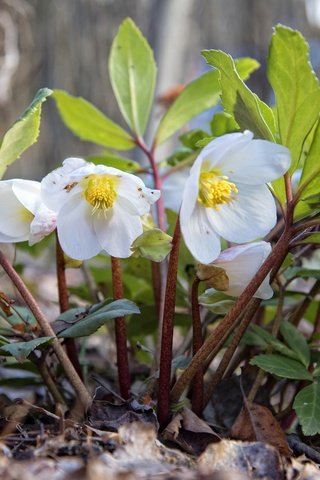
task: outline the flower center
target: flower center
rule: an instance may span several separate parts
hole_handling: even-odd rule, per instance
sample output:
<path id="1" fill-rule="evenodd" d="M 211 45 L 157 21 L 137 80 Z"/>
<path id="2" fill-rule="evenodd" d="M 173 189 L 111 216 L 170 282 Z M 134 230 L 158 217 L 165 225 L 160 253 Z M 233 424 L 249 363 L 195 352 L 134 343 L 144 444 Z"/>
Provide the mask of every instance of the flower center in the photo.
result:
<path id="1" fill-rule="evenodd" d="M 93 213 L 99 210 L 105 211 L 111 208 L 114 202 L 117 195 L 115 188 L 116 180 L 108 175 L 104 174 L 100 175 L 96 174 L 91 174 L 86 179 L 86 186 L 84 192 L 85 199 L 93 206 Z"/>
<path id="2" fill-rule="evenodd" d="M 218 205 L 231 203 L 234 199 L 233 193 L 234 194 L 238 193 L 238 190 L 235 184 L 229 181 L 227 176 L 220 175 L 218 171 L 212 171 L 208 172 L 203 172 L 200 174 L 199 185 L 199 190 L 198 201 L 203 204 L 207 208 L 213 208 L 218 210 Z"/>

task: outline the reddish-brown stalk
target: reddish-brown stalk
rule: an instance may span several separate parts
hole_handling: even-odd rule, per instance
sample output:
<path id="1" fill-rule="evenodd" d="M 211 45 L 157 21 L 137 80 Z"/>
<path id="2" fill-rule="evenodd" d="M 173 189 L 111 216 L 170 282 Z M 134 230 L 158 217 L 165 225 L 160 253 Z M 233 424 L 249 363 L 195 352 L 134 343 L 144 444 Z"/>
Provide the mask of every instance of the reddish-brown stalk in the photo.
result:
<path id="1" fill-rule="evenodd" d="M 127 347 L 127 338 L 125 321 L 125 317 L 117 317 L 115 320 L 115 331 L 117 354 L 117 362 L 119 386 L 121 395 L 124 399 L 128 399 L 130 395 L 130 378 Z M 111 257 L 111 263 L 113 287 L 113 296 L 115 300 L 123 298 L 123 291 L 121 267 L 120 259 L 115 257 Z"/>
<path id="2" fill-rule="evenodd" d="M 253 298 L 250 302 L 241 321 L 239 326 L 235 332 L 230 343 L 227 348 L 217 369 L 211 377 L 205 387 L 205 392 L 203 405 L 206 406 L 210 399 L 216 387 L 219 383 L 223 377 L 225 373 L 244 333 L 248 327 L 262 300 L 255 298 Z"/>
<path id="3" fill-rule="evenodd" d="M 233 324 L 235 320 L 245 308 L 264 279 L 275 264 L 284 259 L 287 253 L 289 243 L 291 236 L 291 228 L 287 227 L 274 248 L 259 270 L 239 297 L 237 301 L 227 314 L 224 319 L 210 335 L 179 378 L 171 391 L 170 398 L 173 403 L 177 403 L 184 390 L 191 381 L 196 373 L 204 364 L 211 352 L 219 342 L 220 340 Z"/>
<path id="4" fill-rule="evenodd" d="M 193 281 L 191 293 L 192 312 L 193 334 L 193 355 L 195 355 L 202 346 L 203 342 L 202 333 L 202 327 L 199 308 L 198 295 L 198 289 L 200 280 L 197 276 Z M 202 413 L 203 407 L 204 385 L 203 372 L 203 367 L 198 371 L 197 371 L 194 377 L 192 385 L 192 409 L 199 417 Z"/>
<path id="5" fill-rule="evenodd" d="M 136 145 L 142 150 L 149 160 L 152 171 L 153 178 L 154 182 L 154 188 L 161 191 L 162 185 L 161 176 L 160 176 L 154 153 L 154 147 L 149 149 L 145 144 L 142 138 L 138 137 L 136 139 Z M 157 218 L 159 227 L 161 230 L 166 231 L 166 225 L 165 212 L 163 199 L 161 195 L 156 204 Z"/>
<path id="6" fill-rule="evenodd" d="M 165 427 L 169 418 L 169 397 L 171 377 L 172 354 L 173 330 L 175 307 L 176 291 L 177 275 L 179 255 L 180 239 L 181 234 L 180 229 L 179 217 L 178 216 L 172 241 L 172 248 L 169 260 L 167 281 L 165 294 L 162 327 L 160 359 L 160 368 L 158 388 L 157 417 L 161 428 Z"/>
<path id="7" fill-rule="evenodd" d="M 165 261 L 158 265 L 152 263 L 152 281 L 155 304 L 158 315 L 158 340 L 161 336 L 164 301 L 164 295 L 167 273 L 167 263 Z M 148 148 L 141 137 L 137 136 L 135 140 L 136 144 L 147 157 L 151 166 L 154 185 L 155 188 L 161 191 L 162 185 L 162 181 L 155 158 L 155 144 L 150 148 Z M 161 195 L 156 203 L 157 221 L 159 227 L 162 231 L 166 231 L 166 220 L 164 204 L 162 196 Z M 156 368 L 159 361 L 160 352 L 159 354 L 160 342 L 158 341 L 156 348 L 155 360 L 154 367 Z"/>
<path id="8" fill-rule="evenodd" d="M 295 198 L 293 197 L 290 177 L 287 172 L 284 177 L 287 205 L 286 203 L 285 222 L 284 230 L 273 250 L 255 275 L 245 289 L 223 320 L 207 339 L 192 360 L 188 366 L 181 375 L 172 389 L 170 395 L 170 399 L 172 403 L 177 403 L 184 390 L 194 377 L 197 371 L 202 367 L 212 351 L 232 326 L 240 314 L 245 308 L 267 275 L 275 266 L 280 267 L 288 251 L 290 241 L 292 237 L 293 230 L 292 226 L 293 222 L 293 214 L 295 202 Z"/>
<path id="9" fill-rule="evenodd" d="M 57 277 L 58 293 L 60 310 L 61 314 L 69 309 L 69 302 L 67 286 L 65 271 L 65 264 L 64 253 L 61 247 L 57 233 L 56 235 L 56 267 Z M 81 379 L 83 379 L 82 375 L 81 366 L 79 361 L 77 349 L 75 341 L 73 338 L 66 338 L 65 341 L 65 345 L 68 356 L 70 360 L 78 374 Z"/>

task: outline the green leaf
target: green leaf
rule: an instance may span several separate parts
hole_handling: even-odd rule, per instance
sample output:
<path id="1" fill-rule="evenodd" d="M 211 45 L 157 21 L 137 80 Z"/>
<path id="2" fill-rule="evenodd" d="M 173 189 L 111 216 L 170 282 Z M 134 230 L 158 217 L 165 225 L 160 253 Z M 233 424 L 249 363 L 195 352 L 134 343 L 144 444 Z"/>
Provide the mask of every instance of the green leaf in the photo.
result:
<path id="1" fill-rule="evenodd" d="M 219 101 L 221 90 L 219 79 L 219 72 L 215 70 L 206 73 L 193 81 L 186 86 L 167 111 L 160 123 L 155 136 L 155 143 L 160 144 L 164 142 L 186 124 L 193 118 L 202 112 L 215 106 Z M 259 63 L 253 59 L 247 58 L 236 59 L 236 67 L 239 74 L 244 79 L 249 77 L 251 73 L 259 67 Z"/>
<path id="2" fill-rule="evenodd" d="M 226 314 L 230 309 L 235 302 L 235 299 L 221 292 L 218 292 L 212 288 L 206 290 L 203 294 L 199 296 L 199 304 L 204 306 L 214 313 L 219 314 Z"/>
<path id="3" fill-rule="evenodd" d="M 320 269 L 311 269 L 303 267 L 291 267 L 293 268 L 288 268 L 284 273 L 285 279 L 289 280 L 293 279 L 297 277 L 306 278 L 314 278 L 318 280 L 320 280 Z"/>
<path id="4" fill-rule="evenodd" d="M 15 306 L 12 310 L 12 315 L 6 316 L 2 313 L 1 315 L 5 317 L 7 322 L 16 330 L 20 331 L 26 331 L 30 332 L 37 326 L 37 322 L 31 311 L 27 307 Z"/>
<path id="5" fill-rule="evenodd" d="M 193 118 L 202 112 L 211 108 L 219 102 L 220 88 L 218 81 L 218 71 L 211 71 L 206 73 L 187 85 L 172 104 L 163 117 L 158 127 L 155 137 L 155 143 L 158 145 L 164 142 L 186 124 Z"/>
<path id="6" fill-rule="evenodd" d="M 127 323 L 127 334 L 130 339 L 142 339 L 149 335 L 153 335 L 157 330 L 157 314 L 156 309 L 154 305 L 141 305 L 138 321 L 135 317 L 131 317 Z"/>
<path id="7" fill-rule="evenodd" d="M 0 148 L 0 179 L 2 178 L 8 166 L 12 164 L 24 151 L 37 141 L 39 133 L 41 114 L 41 110 L 42 104 L 48 96 L 52 94 L 51 90 L 47 88 L 43 88 L 38 91 L 32 102 L 19 118 L 4 135 Z"/>
<path id="8" fill-rule="evenodd" d="M 46 344 L 51 343 L 54 337 L 49 336 L 45 337 L 41 337 L 34 339 L 30 341 L 22 342 L 16 342 L 6 345 L 2 345 L 0 350 L 8 353 L 16 358 L 18 362 L 22 362 L 26 360 L 30 353 L 40 346 L 42 346 Z"/>
<path id="9" fill-rule="evenodd" d="M 179 139 L 181 143 L 184 147 L 188 148 L 194 151 L 198 150 L 198 148 L 197 143 L 202 140 L 208 138 L 209 134 L 205 131 L 200 129 L 193 129 L 179 136 Z"/>
<path id="10" fill-rule="evenodd" d="M 1 335 L 0 336 L 0 346 L 8 344 L 10 344 L 10 341 L 5 337 Z"/>
<path id="11" fill-rule="evenodd" d="M 157 68 L 154 60 L 153 53 L 148 43 L 132 20 L 127 17 L 120 26 L 119 30 L 112 44 L 109 60 L 109 71 L 112 87 L 120 108 L 122 115 L 131 129 L 139 136 L 143 135 L 147 124 L 153 100 Z"/>
<path id="12" fill-rule="evenodd" d="M 300 218 L 305 216 L 312 212 L 313 208 L 307 202 L 303 200 L 315 194 L 319 194 L 319 187 L 320 167 L 319 163 L 320 141 L 320 121 L 318 121 L 317 127 L 314 134 L 312 142 L 305 161 L 301 177 L 299 184 L 299 188 L 303 188 L 304 184 L 306 186 L 303 190 L 301 198 L 297 205 L 295 209 L 295 217 Z"/>
<path id="13" fill-rule="evenodd" d="M 233 116 L 225 112 L 217 112 L 213 117 L 213 118 L 210 124 L 212 134 L 216 137 L 216 136 L 220 136 L 224 134 L 233 132 L 239 130 L 239 128 L 236 122 L 235 121 Z"/>
<path id="14" fill-rule="evenodd" d="M 320 365 L 317 365 L 315 369 L 314 369 L 312 373 L 314 378 L 319 377 L 320 375 Z M 320 353 L 320 352 L 316 352 L 319 353 Z"/>
<path id="15" fill-rule="evenodd" d="M 252 346 L 254 346 L 262 349 L 266 349 L 268 345 L 268 343 L 258 334 L 248 329 L 244 334 L 241 340 L 241 345 Z"/>
<path id="16" fill-rule="evenodd" d="M 67 310 L 59 315 L 56 321 L 57 322 L 59 321 L 69 323 L 73 323 L 81 318 L 82 318 L 88 315 L 90 311 L 94 306 L 94 305 L 90 308 L 89 312 L 87 308 L 83 307 L 75 307 Z"/>
<path id="17" fill-rule="evenodd" d="M 312 234 L 311 234 L 306 238 L 302 240 L 299 240 L 300 243 L 309 244 L 320 244 L 320 233 L 314 233 Z"/>
<path id="18" fill-rule="evenodd" d="M 140 313 L 140 311 L 136 304 L 126 299 L 120 299 L 122 300 L 117 300 L 99 309 L 93 313 L 78 321 L 68 328 L 59 333 L 59 337 L 67 338 L 72 337 L 72 338 L 79 337 L 88 336 L 95 332 L 109 320 L 123 316 Z"/>
<path id="19" fill-rule="evenodd" d="M 310 360 L 310 350 L 306 340 L 302 333 L 294 326 L 286 320 L 282 320 L 280 327 L 280 331 L 286 342 L 297 355 L 299 360 L 301 361 L 306 368 L 309 366 Z"/>
<path id="20" fill-rule="evenodd" d="M 302 198 L 303 203 L 304 202 L 312 209 L 312 213 L 318 213 L 318 212 L 320 208 L 320 191 L 319 193 L 313 194 L 309 196 L 305 197 Z"/>
<path id="21" fill-rule="evenodd" d="M 304 366 L 299 362 L 295 360 L 285 357 L 281 355 L 273 354 L 261 354 L 251 359 L 250 364 L 255 365 L 264 370 L 270 373 L 284 378 L 302 380 L 312 380 L 312 376 Z"/>
<path id="22" fill-rule="evenodd" d="M 95 164 L 100 164 L 111 167 L 116 168 L 128 172 L 138 172 L 141 168 L 140 164 L 130 159 L 119 156 L 108 152 L 105 152 L 98 155 L 91 155 L 86 157 L 86 160 Z"/>
<path id="23" fill-rule="evenodd" d="M 293 406 L 296 412 L 300 422 L 304 435 L 310 436 L 315 434 L 320 433 L 320 384 L 313 384 L 304 388 L 296 395 Z"/>
<path id="24" fill-rule="evenodd" d="M 167 234 L 159 229 L 155 228 L 153 229 L 147 230 L 134 240 L 131 247 L 134 256 L 141 256 L 144 258 L 151 260 L 155 262 L 160 262 L 164 260 L 170 252 L 172 248 L 172 237 Z"/>
<path id="25" fill-rule="evenodd" d="M 81 97 L 75 97 L 62 90 L 55 90 L 53 96 L 62 119 L 66 126 L 77 136 L 81 139 L 87 141 L 100 145 L 113 148 L 120 150 L 124 150 L 134 148 L 135 144 L 131 136 L 119 126 L 113 122 L 100 111 L 92 104 Z"/>
<path id="26" fill-rule="evenodd" d="M 223 106 L 226 112 L 234 116 L 235 120 L 243 130 L 248 129 L 252 131 L 256 137 L 269 140 L 274 141 L 275 129 L 275 124 L 272 110 L 266 104 L 260 100 L 258 96 L 251 91 L 242 80 L 237 72 L 236 66 L 231 56 L 219 50 L 206 50 L 201 53 L 208 63 L 219 70 L 222 95 L 221 96 Z"/>
<path id="27" fill-rule="evenodd" d="M 183 169 L 182 165 L 185 166 L 191 166 L 197 155 L 199 151 L 194 152 L 189 149 L 180 149 L 182 150 L 177 150 L 171 155 L 166 159 L 166 164 L 171 166 L 173 167 L 179 164 Z"/>
<path id="28" fill-rule="evenodd" d="M 269 50 L 268 71 L 268 77 L 274 91 L 276 100 L 276 111 L 281 143 L 289 148 L 292 154 L 292 161 L 290 172 L 295 170 L 300 158 L 305 140 L 318 118 L 320 109 L 320 86 L 310 62 L 308 45 L 301 33 L 285 26 L 278 25 L 273 34 Z"/>
<path id="29" fill-rule="evenodd" d="M 267 344 L 272 346 L 277 352 L 288 357 L 292 358 L 296 360 L 300 360 L 297 354 L 292 350 L 286 346 L 286 345 L 276 338 L 266 330 L 259 326 L 254 324 L 253 323 L 250 327 L 251 331 L 252 330 L 264 340 Z"/>

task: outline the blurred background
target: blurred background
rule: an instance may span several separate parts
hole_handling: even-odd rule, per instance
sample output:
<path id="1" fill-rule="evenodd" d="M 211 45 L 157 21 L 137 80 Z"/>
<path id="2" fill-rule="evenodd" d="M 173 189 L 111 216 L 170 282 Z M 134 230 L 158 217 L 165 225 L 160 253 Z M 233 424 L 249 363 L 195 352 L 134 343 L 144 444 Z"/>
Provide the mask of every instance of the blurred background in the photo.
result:
<path id="1" fill-rule="evenodd" d="M 165 94 L 174 86 L 187 83 L 205 71 L 207 67 L 200 54 L 201 49 L 222 49 L 235 57 L 252 56 L 261 62 L 261 69 L 254 73 L 250 81 L 250 87 L 264 99 L 270 101 L 270 90 L 266 79 L 265 68 L 268 46 L 274 24 L 281 23 L 300 30 L 310 43 L 312 64 L 318 75 L 320 68 L 320 0 L 54 0 L 0 0 L 0 133 L 1 137 L 32 100 L 38 89 L 44 87 L 65 89 L 72 95 L 82 96 L 93 103 L 108 116 L 125 127 L 113 95 L 107 72 L 107 61 L 112 41 L 122 20 L 128 16 L 132 18 L 147 38 L 154 51 L 159 71 L 156 96 Z M 6 173 L 6 178 L 20 177 L 40 180 L 51 168 L 57 167 L 66 156 L 84 156 L 97 151 L 91 144 L 78 140 L 64 126 L 58 115 L 53 101 L 49 98 L 43 106 L 41 131 L 38 143 L 29 149 Z M 149 131 L 150 136 L 164 108 L 157 104 L 154 110 Z"/>

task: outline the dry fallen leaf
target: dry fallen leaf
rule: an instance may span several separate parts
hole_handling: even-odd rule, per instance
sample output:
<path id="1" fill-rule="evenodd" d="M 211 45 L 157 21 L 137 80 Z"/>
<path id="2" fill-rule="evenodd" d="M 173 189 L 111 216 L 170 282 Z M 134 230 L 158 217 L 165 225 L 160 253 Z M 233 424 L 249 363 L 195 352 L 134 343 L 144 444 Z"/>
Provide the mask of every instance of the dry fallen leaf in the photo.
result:
<path id="1" fill-rule="evenodd" d="M 90 426 L 102 430 L 117 431 L 121 425 L 136 422 L 152 423 L 156 429 L 158 426 L 157 420 L 153 408 L 149 405 L 141 404 L 135 400 L 116 405 L 106 401 L 101 401 L 94 401 L 88 413 L 88 422 Z"/>
<path id="2" fill-rule="evenodd" d="M 200 471 L 203 475 L 215 474 L 219 472 L 229 473 L 230 480 L 236 478 L 242 475 L 247 479 L 253 480 L 264 479 L 281 480 L 284 478 L 281 469 L 280 457 L 276 449 L 269 445 L 259 442 L 247 442 L 223 440 L 218 443 L 210 444 L 198 460 L 198 464 Z M 215 478 L 214 476 L 209 478 Z"/>
<path id="3" fill-rule="evenodd" d="M 273 446 L 278 449 L 281 454 L 287 456 L 291 456 L 292 452 L 287 442 L 283 431 L 269 409 L 261 405 L 253 403 L 246 402 L 246 406 L 243 407 L 232 427 L 229 435 L 233 438 L 246 441 L 257 441 L 264 442 Z"/>
<path id="4" fill-rule="evenodd" d="M 192 454 L 199 454 L 204 451 L 208 444 L 221 440 L 220 438 L 209 426 L 206 422 L 201 419 L 193 412 L 185 406 L 182 411 L 175 415 L 172 420 L 163 432 L 161 438 L 166 441 L 172 441 L 176 443 L 185 451 Z"/>
<path id="5" fill-rule="evenodd" d="M 158 475 L 162 478 L 179 469 L 179 471 L 190 468 L 193 464 L 192 460 L 180 451 L 167 448 L 157 440 L 155 428 L 150 424 L 146 424 L 138 422 L 119 427 L 119 436 L 121 443 L 113 454 L 106 452 L 90 462 L 88 478 L 97 480 L 108 479 L 117 479 L 153 478 L 154 475 Z"/>

